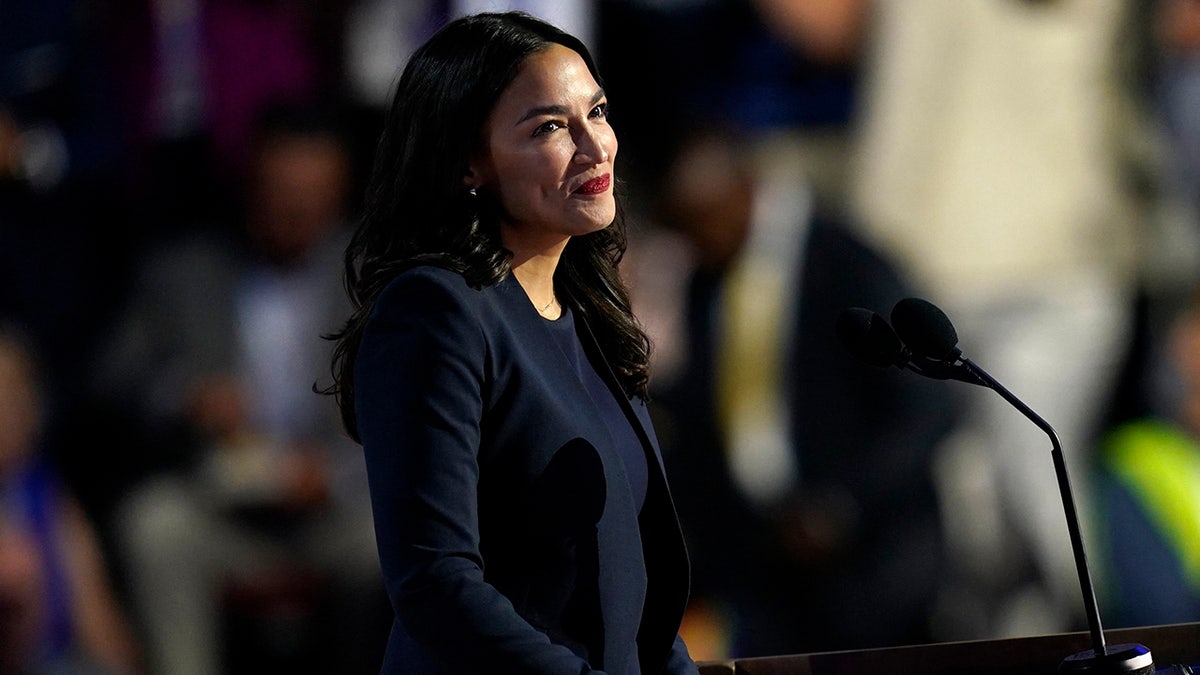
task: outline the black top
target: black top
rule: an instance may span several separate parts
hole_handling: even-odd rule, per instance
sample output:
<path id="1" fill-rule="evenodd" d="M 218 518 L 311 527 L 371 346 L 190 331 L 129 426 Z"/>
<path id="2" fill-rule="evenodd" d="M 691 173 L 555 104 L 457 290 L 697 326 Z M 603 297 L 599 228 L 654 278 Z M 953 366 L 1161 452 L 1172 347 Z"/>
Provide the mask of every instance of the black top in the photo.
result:
<path id="1" fill-rule="evenodd" d="M 639 513 L 644 505 L 648 482 L 648 466 L 644 450 L 641 443 L 614 395 L 586 355 L 569 309 L 564 307 L 560 318 L 546 323 L 551 327 L 551 331 L 598 410 L 601 420 L 608 429 L 619 452 Z"/>

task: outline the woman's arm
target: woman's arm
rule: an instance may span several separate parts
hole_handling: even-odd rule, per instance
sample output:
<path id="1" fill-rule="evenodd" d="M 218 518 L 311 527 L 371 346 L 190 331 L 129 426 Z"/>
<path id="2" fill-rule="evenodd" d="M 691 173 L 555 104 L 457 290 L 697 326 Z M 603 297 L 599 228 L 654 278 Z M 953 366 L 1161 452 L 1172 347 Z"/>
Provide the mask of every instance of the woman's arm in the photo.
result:
<path id="1" fill-rule="evenodd" d="M 586 661 L 526 623 L 505 596 L 483 579 L 477 494 L 486 351 L 480 320 L 465 297 L 470 292 L 458 276 L 422 267 L 400 277 L 382 294 L 365 331 L 355 366 L 357 420 L 364 446 L 379 549 L 389 595 L 400 623 L 413 639 L 440 662 L 456 670 L 487 672 L 576 673 L 592 672 Z"/>

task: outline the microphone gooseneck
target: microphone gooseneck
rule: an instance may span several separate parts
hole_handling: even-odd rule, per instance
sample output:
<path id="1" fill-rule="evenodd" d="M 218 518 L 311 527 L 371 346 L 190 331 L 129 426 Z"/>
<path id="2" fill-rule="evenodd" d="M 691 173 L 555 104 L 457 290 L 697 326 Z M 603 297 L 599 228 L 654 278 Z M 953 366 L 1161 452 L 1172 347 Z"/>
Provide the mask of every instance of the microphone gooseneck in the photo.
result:
<path id="1" fill-rule="evenodd" d="M 1089 625 L 1094 652 L 1099 655 L 1106 654 L 1106 645 L 1094 590 L 1086 558 L 1078 517 L 1060 440 L 1057 434 L 1050 424 L 985 371 L 965 356 L 962 364 L 1049 436 L 1052 446 L 1052 457 L 1066 517 L 1069 534 Z"/>
<path id="2" fill-rule="evenodd" d="M 897 303 L 891 314 L 894 330 L 874 312 L 859 308 L 844 311 L 838 322 L 839 337 L 854 354 L 867 363 L 882 367 L 895 365 L 935 379 L 953 379 L 992 389 L 1048 435 L 1052 445 L 1052 456 L 1083 598 L 1093 648 L 1070 656 L 1060 663 L 1060 672 L 1122 673 L 1152 672 L 1154 665 L 1149 649 L 1137 644 L 1106 646 L 1097 603 L 1083 545 L 1081 530 L 1060 440 L 1051 425 L 984 370 L 961 353 L 956 332 L 948 317 L 932 303 L 918 298 L 907 298 Z"/>
<path id="3" fill-rule="evenodd" d="M 1106 647 L 1100 615 L 1084 547 L 1075 503 L 1062 447 L 1058 435 L 1049 423 L 989 374 L 968 358 L 961 357 L 962 364 L 976 376 L 1048 435 L 1052 445 L 1052 456 L 1080 585 L 1093 648 L 1070 656 L 1060 664 L 1060 672 L 1126 673 L 1135 672 L 1150 672 L 1153 668 L 1153 660 L 1149 650 L 1140 644 L 1123 644 Z"/>

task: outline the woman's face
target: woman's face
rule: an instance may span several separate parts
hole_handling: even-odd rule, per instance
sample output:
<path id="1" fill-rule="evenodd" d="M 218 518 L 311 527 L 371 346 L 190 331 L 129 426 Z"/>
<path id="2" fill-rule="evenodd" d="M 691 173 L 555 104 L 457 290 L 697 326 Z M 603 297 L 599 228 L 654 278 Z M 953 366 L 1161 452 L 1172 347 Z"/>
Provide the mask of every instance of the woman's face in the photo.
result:
<path id="1" fill-rule="evenodd" d="M 616 207 L 613 191 L 613 163 L 617 150 L 617 139 L 607 120 L 607 99 L 578 53 L 554 43 L 549 48 L 528 56 L 484 123 L 482 148 L 470 165 L 466 183 L 496 196 L 502 209 L 501 232 L 504 245 L 515 252 L 532 253 L 565 244 L 567 238 L 605 228 L 615 219 Z"/>

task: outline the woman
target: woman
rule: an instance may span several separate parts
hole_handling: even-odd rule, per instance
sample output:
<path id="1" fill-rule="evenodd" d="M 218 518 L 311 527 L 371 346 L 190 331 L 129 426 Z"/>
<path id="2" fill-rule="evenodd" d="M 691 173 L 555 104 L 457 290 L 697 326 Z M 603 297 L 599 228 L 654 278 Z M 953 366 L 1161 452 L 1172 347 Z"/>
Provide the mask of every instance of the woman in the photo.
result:
<path id="1" fill-rule="evenodd" d="M 348 286 L 357 308 L 340 335 L 334 364 L 335 388 L 347 430 L 364 445 L 380 556 L 396 617 L 385 658 L 385 672 L 622 673 L 697 672 L 677 632 L 687 599 L 688 561 L 645 405 L 649 343 L 632 316 L 616 267 L 626 243 L 613 192 L 617 141 L 606 119 L 607 103 L 594 63 L 580 41 L 526 14 L 473 15 L 450 23 L 414 54 L 401 77 L 380 143 L 363 221 L 347 252 Z"/>

